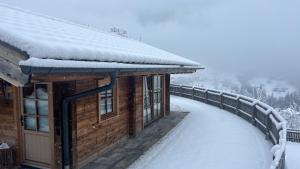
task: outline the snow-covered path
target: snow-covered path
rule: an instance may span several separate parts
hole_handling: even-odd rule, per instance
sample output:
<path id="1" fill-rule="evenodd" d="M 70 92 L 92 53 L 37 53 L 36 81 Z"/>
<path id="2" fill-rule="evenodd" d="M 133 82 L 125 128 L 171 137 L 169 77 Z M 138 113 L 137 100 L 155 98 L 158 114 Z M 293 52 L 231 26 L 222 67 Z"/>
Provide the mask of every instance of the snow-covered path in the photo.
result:
<path id="1" fill-rule="evenodd" d="M 285 169 L 300 169 L 300 143 L 295 143 L 289 142 L 287 143 L 286 152 L 286 164 L 287 168 Z"/>
<path id="2" fill-rule="evenodd" d="M 260 131 L 242 119 L 230 113 L 215 107 L 195 101 L 183 98 L 172 96 L 171 101 L 172 107 L 177 106 L 191 112 L 185 119 L 162 140 L 157 144 L 143 156 L 133 164 L 130 168 L 137 169 L 268 169 L 271 163 L 272 155 L 270 152 L 271 144 L 264 139 L 265 137 Z"/>

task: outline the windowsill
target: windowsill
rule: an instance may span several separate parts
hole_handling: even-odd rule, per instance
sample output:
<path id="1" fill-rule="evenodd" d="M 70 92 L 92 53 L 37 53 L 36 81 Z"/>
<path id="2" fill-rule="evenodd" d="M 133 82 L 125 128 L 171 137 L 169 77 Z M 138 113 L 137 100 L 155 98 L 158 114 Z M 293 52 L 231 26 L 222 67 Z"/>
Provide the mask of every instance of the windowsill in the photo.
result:
<path id="1" fill-rule="evenodd" d="M 101 115 L 101 121 L 103 121 L 104 119 L 104 121 L 114 117 L 117 116 L 117 113 L 113 112 L 108 113 L 103 115 Z"/>
<path id="2" fill-rule="evenodd" d="M 110 120 L 113 120 L 119 117 L 119 114 L 115 113 L 109 113 L 111 114 L 101 115 L 101 120 L 99 122 L 95 123 L 92 125 L 94 129 L 95 128 L 101 128 L 103 126 L 104 122 L 106 122 Z"/>

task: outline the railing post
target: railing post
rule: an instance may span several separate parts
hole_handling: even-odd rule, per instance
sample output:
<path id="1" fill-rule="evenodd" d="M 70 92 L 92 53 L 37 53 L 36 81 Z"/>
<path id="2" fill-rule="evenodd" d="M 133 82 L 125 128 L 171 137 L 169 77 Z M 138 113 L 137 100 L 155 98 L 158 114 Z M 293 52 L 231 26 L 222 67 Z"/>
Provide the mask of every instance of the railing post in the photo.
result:
<path id="1" fill-rule="evenodd" d="M 221 92 L 220 95 L 220 106 L 223 110 L 224 109 L 223 100 L 224 99 L 223 96 L 223 92 Z"/>
<path id="2" fill-rule="evenodd" d="M 208 90 L 206 88 L 205 93 L 205 102 L 208 103 Z"/>
<path id="3" fill-rule="evenodd" d="M 253 108 L 252 119 L 252 123 L 255 127 L 256 125 L 256 120 L 257 112 L 257 108 L 256 107 L 257 103 L 254 103 Z"/>
<path id="4" fill-rule="evenodd" d="M 240 98 L 238 96 L 237 101 L 236 113 L 239 117 L 240 115 L 240 110 L 239 112 L 240 106 Z"/>
<path id="5" fill-rule="evenodd" d="M 269 113 L 265 116 L 267 116 L 266 125 L 266 129 L 265 133 L 266 137 L 266 140 L 270 140 L 270 135 L 271 123 L 270 114 L 272 113 Z"/>
<path id="6" fill-rule="evenodd" d="M 179 96 L 184 97 L 183 94 L 183 89 L 182 85 L 180 85 L 179 90 Z"/>
<path id="7" fill-rule="evenodd" d="M 195 91 L 193 86 L 192 91 L 192 99 L 195 100 Z"/>

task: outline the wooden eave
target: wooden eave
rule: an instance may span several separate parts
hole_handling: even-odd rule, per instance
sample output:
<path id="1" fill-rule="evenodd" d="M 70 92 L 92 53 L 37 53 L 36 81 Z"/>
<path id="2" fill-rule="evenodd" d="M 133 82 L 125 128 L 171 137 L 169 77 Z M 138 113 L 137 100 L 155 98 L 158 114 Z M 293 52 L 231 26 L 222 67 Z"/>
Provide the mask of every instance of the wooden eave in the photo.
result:
<path id="1" fill-rule="evenodd" d="M 29 79 L 29 75 L 25 75 L 24 72 L 23 74 L 19 65 L 19 61 L 24 60 L 28 58 L 24 53 L 13 47 L 5 43 L 0 41 L 0 78 L 10 83 L 15 86 L 19 87 L 23 86 L 27 83 Z"/>

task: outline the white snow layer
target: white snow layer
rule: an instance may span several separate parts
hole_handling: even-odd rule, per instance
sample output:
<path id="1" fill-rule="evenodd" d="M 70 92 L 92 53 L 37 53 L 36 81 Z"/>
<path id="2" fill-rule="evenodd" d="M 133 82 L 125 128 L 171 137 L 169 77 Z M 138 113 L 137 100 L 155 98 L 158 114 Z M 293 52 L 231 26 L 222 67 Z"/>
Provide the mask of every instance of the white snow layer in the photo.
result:
<path id="1" fill-rule="evenodd" d="M 176 68 L 183 68 L 179 65 L 167 65 L 147 64 L 133 64 L 125 63 L 105 62 L 84 61 L 66 60 L 45 59 L 35 58 L 30 58 L 28 59 L 19 63 L 19 64 L 25 66 L 41 67 L 45 67 L 62 68 L 60 67 L 67 68 L 121 68 L 119 69 L 126 68 Z M 197 68 L 194 66 L 185 66 L 185 68 Z"/>
<path id="2" fill-rule="evenodd" d="M 129 168 L 134 169 L 187 169 L 185 168 L 194 169 L 265 169 L 269 169 L 272 162 L 271 143 L 265 140 L 265 136 L 257 129 L 242 119 L 230 113 L 218 108 L 206 104 L 191 100 L 173 96 L 171 98 L 171 102 L 177 110 L 179 105 L 181 108 L 191 112 L 183 121 L 156 145 Z"/>
<path id="3" fill-rule="evenodd" d="M 34 13 L 0 3 L 0 40 L 5 42 L 26 52 L 31 57 L 47 59 L 76 60 L 108 62 L 135 63 L 158 64 L 182 65 L 187 66 L 199 66 L 199 63 L 195 62 L 137 41 L 135 40 L 108 33 L 86 26 L 81 25 L 55 18 Z"/>
<path id="4" fill-rule="evenodd" d="M 300 169 L 300 143 L 296 143 L 288 142 L 286 148 L 286 168 L 289 169 Z"/>

